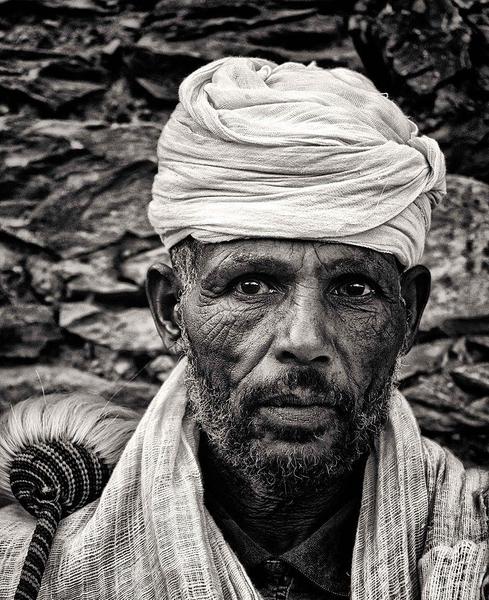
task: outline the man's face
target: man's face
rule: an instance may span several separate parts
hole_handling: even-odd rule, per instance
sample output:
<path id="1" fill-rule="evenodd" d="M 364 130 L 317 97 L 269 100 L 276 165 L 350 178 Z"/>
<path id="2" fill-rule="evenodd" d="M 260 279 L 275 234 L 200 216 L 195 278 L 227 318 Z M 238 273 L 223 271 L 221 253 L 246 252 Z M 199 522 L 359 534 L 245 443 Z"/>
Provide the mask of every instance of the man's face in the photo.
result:
<path id="1" fill-rule="evenodd" d="M 400 291 L 399 273 L 393 258 L 367 249 L 340 244 L 269 240 L 243 240 L 235 242 L 205 245 L 198 262 L 196 279 L 181 298 L 181 316 L 189 361 L 188 382 L 191 407 L 215 451 L 222 460 L 245 476 L 279 480 L 282 484 L 314 481 L 317 486 L 327 477 L 338 475 L 349 469 L 365 451 L 385 421 L 396 359 L 403 344 L 406 324 L 406 314 Z"/>

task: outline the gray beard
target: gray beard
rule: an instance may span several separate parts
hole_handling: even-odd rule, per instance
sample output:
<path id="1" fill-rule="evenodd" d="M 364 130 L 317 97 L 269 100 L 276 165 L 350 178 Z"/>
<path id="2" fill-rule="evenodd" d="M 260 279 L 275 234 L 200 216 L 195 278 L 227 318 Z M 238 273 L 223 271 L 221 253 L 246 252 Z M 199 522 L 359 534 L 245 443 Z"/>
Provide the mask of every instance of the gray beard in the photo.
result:
<path id="1" fill-rule="evenodd" d="M 328 384 L 326 392 L 317 382 L 314 392 L 323 394 L 329 405 L 337 407 L 342 429 L 336 432 L 330 448 L 325 452 L 318 453 L 304 450 L 307 446 L 300 443 L 294 444 L 295 449 L 285 456 L 268 453 L 259 442 L 250 424 L 263 390 L 257 388 L 238 393 L 227 386 L 211 384 L 211 378 L 200 369 L 198 362 L 187 343 L 187 358 L 186 383 L 188 399 L 188 415 L 194 419 L 205 436 L 208 445 L 218 463 L 237 479 L 254 488 L 287 496 L 317 491 L 351 471 L 368 452 L 385 426 L 388 417 L 390 400 L 394 390 L 399 358 L 389 378 L 375 390 L 371 390 L 360 400 L 349 397 L 339 389 Z M 290 373 L 269 386 L 275 390 L 279 384 L 286 384 L 291 390 L 301 379 Z M 303 389 L 304 381 L 300 381 Z"/>

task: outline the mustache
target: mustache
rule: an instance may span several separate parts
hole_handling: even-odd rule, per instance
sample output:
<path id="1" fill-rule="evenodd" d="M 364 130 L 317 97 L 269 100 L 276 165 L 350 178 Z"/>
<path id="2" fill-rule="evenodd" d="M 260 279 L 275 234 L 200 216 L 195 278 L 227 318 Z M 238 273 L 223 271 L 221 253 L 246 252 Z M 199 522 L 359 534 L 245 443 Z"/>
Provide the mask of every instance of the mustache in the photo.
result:
<path id="1" fill-rule="evenodd" d="M 291 368 L 275 379 L 260 383 L 254 384 L 240 394 L 243 407 L 248 413 L 262 406 L 310 406 L 317 405 L 337 409 L 340 413 L 351 414 L 356 405 L 356 399 L 348 392 L 313 369 Z"/>

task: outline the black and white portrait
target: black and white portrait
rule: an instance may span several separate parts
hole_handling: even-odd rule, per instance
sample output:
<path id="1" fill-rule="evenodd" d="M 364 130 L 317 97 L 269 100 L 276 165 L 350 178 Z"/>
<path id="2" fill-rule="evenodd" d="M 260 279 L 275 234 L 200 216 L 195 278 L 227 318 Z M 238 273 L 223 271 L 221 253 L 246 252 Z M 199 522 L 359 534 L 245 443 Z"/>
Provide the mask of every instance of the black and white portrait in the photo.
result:
<path id="1" fill-rule="evenodd" d="M 489 6 L 485 0 L 242 1 L 206 0 L 2 0 L 0 8 L 0 600 L 489 600 Z"/>

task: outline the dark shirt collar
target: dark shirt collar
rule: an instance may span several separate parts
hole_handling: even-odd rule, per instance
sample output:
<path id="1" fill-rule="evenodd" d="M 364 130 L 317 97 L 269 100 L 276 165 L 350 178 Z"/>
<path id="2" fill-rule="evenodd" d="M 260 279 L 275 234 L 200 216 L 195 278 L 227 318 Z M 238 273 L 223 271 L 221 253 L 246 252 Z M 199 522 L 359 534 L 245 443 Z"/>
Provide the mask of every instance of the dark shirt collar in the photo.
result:
<path id="1" fill-rule="evenodd" d="M 350 596 L 350 576 L 353 548 L 360 507 L 362 476 L 357 472 L 351 483 L 342 494 L 339 502 L 324 523 L 303 542 L 283 554 L 275 555 L 259 545 L 243 531 L 237 523 L 211 495 L 206 492 L 206 505 L 225 538 L 252 579 L 252 573 L 266 561 L 271 559 L 280 560 L 294 568 L 307 579 L 325 591 L 344 596 Z"/>

